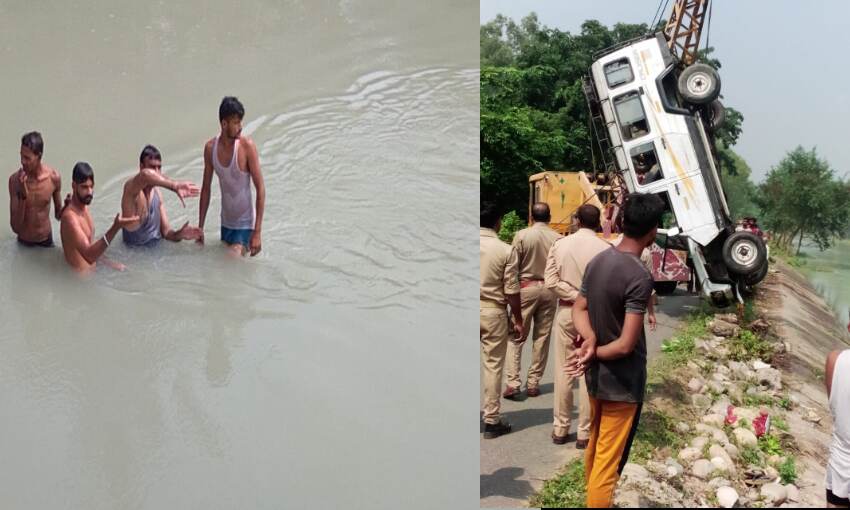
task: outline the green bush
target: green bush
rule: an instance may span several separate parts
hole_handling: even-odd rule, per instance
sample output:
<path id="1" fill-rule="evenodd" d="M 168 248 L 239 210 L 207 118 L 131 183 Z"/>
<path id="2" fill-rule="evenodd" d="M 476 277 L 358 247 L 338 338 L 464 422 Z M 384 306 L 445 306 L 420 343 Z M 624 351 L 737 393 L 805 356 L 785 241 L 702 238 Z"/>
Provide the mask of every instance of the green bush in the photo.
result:
<path id="1" fill-rule="evenodd" d="M 756 447 L 752 446 L 748 446 L 741 449 L 740 454 L 742 460 L 744 461 L 745 465 L 750 465 L 761 466 L 763 463 L 761 451 Z"/>
<path id="2" fill-rule="evenodd" d="M 526 227 L 526 222 L 522 220 L 516 212 L 517 211 L 511 211 L 502 217 L 500 230 L 498 234 L 500 239 L 505 242 L 510 244 L 511 243 L 516 232 Z"/>
<path id="3" fill-rule="evenodd" d="M 775 436 L 771 434 L 766 434 L 768 435 L 764 435 L 758 439 L 758 443 L 759 449 L 767 455 L 778 455 L 782 453 L 782 446 L 779 439 Z"/>
<path id="4" fill-rule="evenodd" d="M 737 336 L 732 338 L 730 344 L 730 358 L 738 362 L 747 361 L 754 359 L 759 359 L 768 362 L 772 359 L 773 353 L 773 349 L 772 345 L 754 333 L 748 330 L 742 330 Z"/>
<path id="5" fill-rule="evenodd" d="M 779 466 L 778 471 L 780 475 L 783 484 L 790 484 L 795 482 L 797 478 L 796 467 L 794 457 L 788 456 L 784 462 Z"/>
<path id="6" fill-rule="evenodd" d="M 586 503 L 586 495 L 585 474 L 583 461 L 580 457 L 567 464 L 562 472 L 554 478 L 546 481 L 540 491 L 531 498 L 530 507 L 553 508 L 584 508 Z"/>

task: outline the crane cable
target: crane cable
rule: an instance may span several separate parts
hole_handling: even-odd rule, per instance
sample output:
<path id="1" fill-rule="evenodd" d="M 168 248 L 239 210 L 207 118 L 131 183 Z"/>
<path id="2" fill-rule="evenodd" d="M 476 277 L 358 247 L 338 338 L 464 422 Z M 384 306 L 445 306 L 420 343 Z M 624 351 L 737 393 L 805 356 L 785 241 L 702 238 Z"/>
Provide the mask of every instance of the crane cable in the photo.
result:
<path id="1" fill-rule="evenodd" d="M 710 47 L 710 38 L 711 24 L 713 8 L 713 2 L 709 4 L 708 20 L 706 32 L 706 45 L 705 47 L 707 51 Z"/>
<path id="2" fill-rule="evenodd" d="M 648 27 L 648 32 L 651 33 L 654 29 L 657 22 L 656 19 L 660 22 L 660 15 L 663 11 L 662 7 L 662 3 L 666 3 L 665 0 L 659 0 L 659 4 L 655 13 Z"/>

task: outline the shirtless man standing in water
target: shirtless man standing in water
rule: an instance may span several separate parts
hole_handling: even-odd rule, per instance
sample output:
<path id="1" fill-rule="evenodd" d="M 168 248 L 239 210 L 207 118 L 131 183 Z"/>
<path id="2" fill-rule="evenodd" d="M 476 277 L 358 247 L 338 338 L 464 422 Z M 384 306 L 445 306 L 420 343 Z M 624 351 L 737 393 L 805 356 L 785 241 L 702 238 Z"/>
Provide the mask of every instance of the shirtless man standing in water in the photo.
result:
<path id="1" fill-rule="evenodd" d="M 60 230 L 65 259 L 72 268 L 81 273 L 86 273 L 94 270 L 98 259 L 116 269 L 123 270 L 125 266 L 113 262 L 102 256 L 114 238 L 119 229 L 139 222 L 139 216 L 123 217 L 119 214 L 115 218 L 112 225 L 100 239 L 93 241 L 94 225 L 88 206 L 93 198 L 94 175 L 91 166 L 84 162 L 78 162 L 73 169 L 72 184 L 72 193 L 66 200 L 67 205 L 62 212 Z"/>
<path id="2" fill-rule="evenodd" d="M 61 178 L 57 171 L 42 163 L 43 141 L 41 134 L 37 132 L 31 132 L 23 135 L 20 148 L 21 167 L 10 176 L 8 183 L 10 198 L 10 222 L 12 230 L 17 234 L 19 243 L 26 246 L 53 247 L 53 242 L 50 215 L 50 200 L 53 199 L 56 219 L 61 218 Z"/>
<path id="3" fill-rule="evenodd" d="M 261 230 L 264 211 L 265 192 L 257 148 L 253 141 L 246 136 L 241 136 L 244 108 L 236 97 L 224 97 L 221 103 L 219 113 L 221 130 L 219 135 L 207 142 L 204 149 L 204 171 L 200 202 L 199 222 L 198 227 L 203 231 L 210 200 L 211 187 L 213 172 L 218 176 L 221 189 L 221 238 L 233 255 L 245 255 L 248 251 L 253 257 L 261 251 Z M 256 209 L 252 205 L 251 182 L 257 190 Z M 204 242 L 203 232 L 197 242 Z"/>

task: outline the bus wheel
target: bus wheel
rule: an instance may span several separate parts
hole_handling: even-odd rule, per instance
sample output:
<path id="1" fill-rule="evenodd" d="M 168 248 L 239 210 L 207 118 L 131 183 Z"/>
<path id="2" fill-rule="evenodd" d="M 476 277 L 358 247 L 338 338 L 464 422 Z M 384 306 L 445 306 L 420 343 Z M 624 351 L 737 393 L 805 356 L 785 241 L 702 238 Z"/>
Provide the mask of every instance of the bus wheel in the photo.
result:
<path id="1" fill-rule="evenodd" d="M 729 271 L 747 278 L 761 270 L 763 265 L 767 265 L 767 260 L 766 247 L 762 239 L 752 232 L 744 231 L 738 231 L 730 235 L 723 244 L 722 253 L 723 261 L 726 265 Z"/>
<path id="2" fill-rule="evenodd" d="M 677 86 L 679 93 L 685 101 L 694 105 L 703 105 L 708 104 L 715 100 L 719 96 L 721 83 L 720 78 L 716 71 L 712 67 L 705 64 L 693 64 L 685 69 L 680 75 L 678 79 Z"/>
<path id="3" fill-rule="evenodd" d="M 724 105 L 718 100 L 716 99 L 710 103 L 706 109 L 710 129 L 713 133 L 722 126 L 726 119 L 726 111 Z"/>

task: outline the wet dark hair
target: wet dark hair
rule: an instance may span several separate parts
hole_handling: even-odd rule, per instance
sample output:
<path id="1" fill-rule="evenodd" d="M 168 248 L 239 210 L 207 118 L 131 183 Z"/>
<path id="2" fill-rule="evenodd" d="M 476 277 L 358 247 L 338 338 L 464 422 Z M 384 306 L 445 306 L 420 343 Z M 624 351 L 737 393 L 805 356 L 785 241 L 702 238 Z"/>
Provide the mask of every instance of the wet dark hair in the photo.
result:
<path id="1" fill-rule="evenodd" d="M 90 165 L 86 162 L 77 162 L 73 169 L 72 178 L 74 183 L 80 184 L 84 183 L 91 179 L 94 184 L 94 174 L 92 169 Z"/>
<path id="2" fill-rule="evenodd" d="M 482 201 L 480 215 L 480 226 L 487 228 L 494 228 L 500 219 L 501 215 L 495 205 L 491 202 Z"/>
<path id="3" fill-rule="evenodd" d="M 219 118 L 221 122 L 228 118 L 235 115 L 241 120 L 244 116 L 244 108 L 241 102 L 235 97 L 231 96 L 227 96 L 222 99 L 219 110 Z"/>
<path id="4" fill-rule="evenodd" d="M 584 204 L 578 208 L 576 216 L 581 226 L 584 227 L 595 230 L 600 227 L 600 211 L 596 206 L 589 204 Z"/>
<path id="5" fill-rule="evenodd" d="M 665 205 L 663 200 L 659 196 L 652 194 L 634 193 L 627 196 L 623 211 L 623 231 L 626 236 L 634 239 L 638 239 L 644 236 L 657 226 L 665 210 Z"/>
<path id="6" fill-rule="evenodd" d="M 145 159 L 150 158 L 162 160 L 160 151 L 156 147 L 152 145 L 148 144 L 143 149 L 140 155 L 139 160 L 140 164 L 144 164 Z"/>
<path id="7" fill-rule="evenodd" d="M 29 149 L 40 157 L 43 153 L 43 139 L 41 134 L 37 131 L 33 131 L 27 133 L 23 135 L 21 141 L 21 145 Z"/>
<path id="8" fill-rule="evenodd" d="M 549 222 L 551 218 L 550 210 L 548 204 L 541 202 L 535 202 L 532 207 L 532 217 L 534 221 L 543 222 Z"/>

